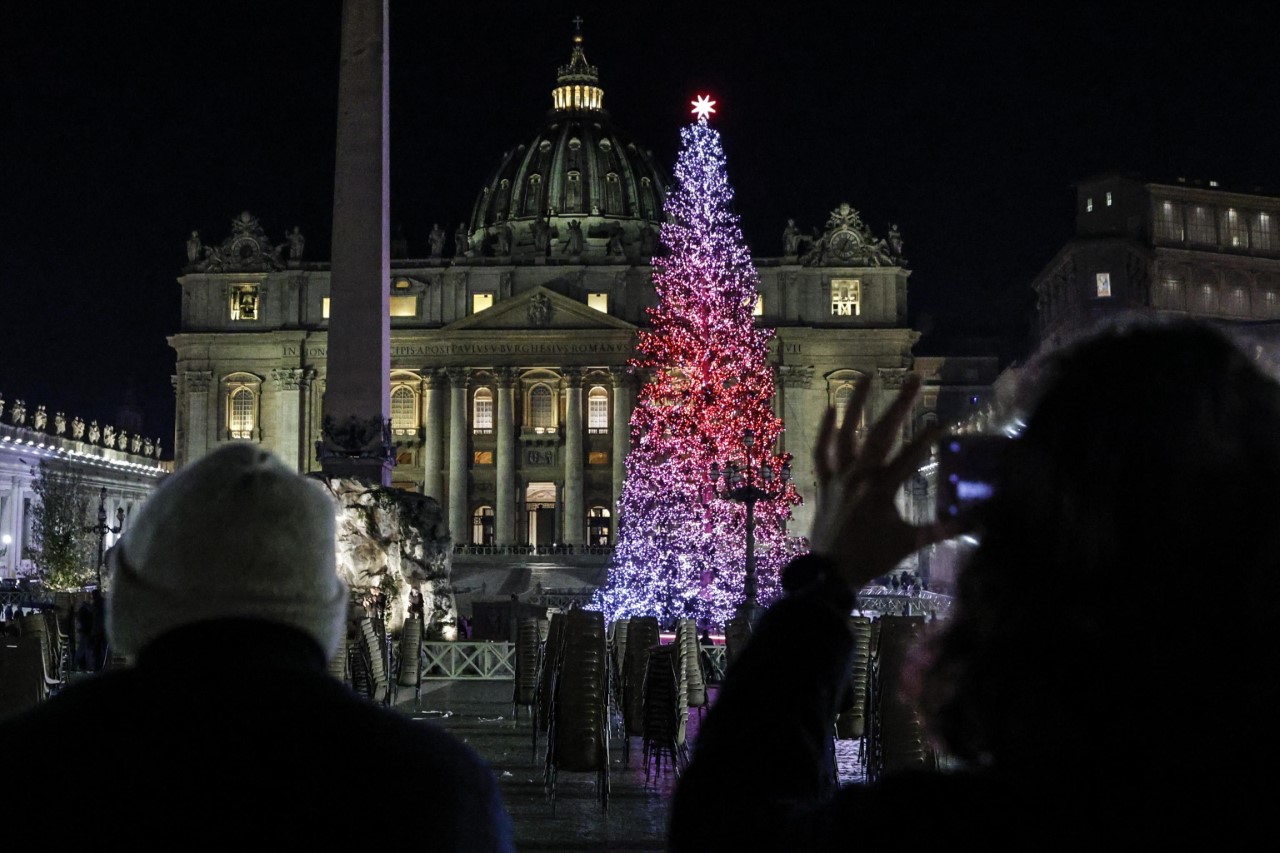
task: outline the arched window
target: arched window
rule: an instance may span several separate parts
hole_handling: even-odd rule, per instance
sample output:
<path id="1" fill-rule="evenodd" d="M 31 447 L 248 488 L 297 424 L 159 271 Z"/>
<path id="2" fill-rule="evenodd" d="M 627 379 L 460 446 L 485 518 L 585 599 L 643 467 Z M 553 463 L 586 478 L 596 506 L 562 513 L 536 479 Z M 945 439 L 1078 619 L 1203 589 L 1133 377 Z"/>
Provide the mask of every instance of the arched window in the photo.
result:
<path id="1" fill-rule="evenodd" d="M 621 214 L 623 210 L 620 180 L 618 174 L 611 172 L 605 176 L 605 214 Z"/>
<path id="2" fill-rule="evenodd" d="M 238 439 L 251 439 L 255 425 L 256 396 L 250 388 L 241 386 L 231 391 L 229 399 L 229 430 L 231 438 Z"/>
<path id="3" fill-rule="evenodd" d="M 837 387 L 834 394 L 834 407 L 836 411 L 837 426 L 842 425 L 847 410 L 853 394 L 853 385 L 845 383 Z"/>
<path id="4" fill-rule="evenodd" d="M 489 506 L 482 506 L 477 508 L 473 514 L 472 537 L 472 544 L 479 545 L 494 545 L 494 509 Z"/>
<path id="5" fill-rule="evenodd" d="M 480 388 L 475 391 L 473 401 L 473 432 L 479 434 L 490 434 L 493 429 L 493 396 L 491 390 L 487 388 Z"/>
<path id="6" fill-rule="evenodd" d="M 253 374 L 245 373 L 233 373 L 222 379 L 222 399 L 226 439 L 255 440 L 260 399 L 261 379 Z"/>
<path id="7" fill-rule="evenodd" d="M 580 212 L 582 203 L 582 186 L 580 173 L 575 171 L 568 172 L 565 194 L 565 212 Z"/>
<path id="8" fill-rule="evenodd" d="M 611 524 L 611 517 L 609 509 L 603 506 L 592 506 L 588 512 L 588 545 L 595 546 L 605 546 L 610 544 Z"/>
<path id="9" fill-rule="evenodd" d="M 401 384 L 394 387 L 391 393 L 391 403 L 390 408 L 393 433 L 402 435 L 416 432 L 419 425 L 418 416 L 417 395 L 409 385 Z"/>
<path id="10" fill-rule="evenodd" d="M 608 392 L 603 386 L 593 386 L 588 393 L 588 432 L 600 434 L 607 433 L 609 428 L 608 411 Z"/>
<path id="11" fill-rule="evenodd" d="M 538 173 L 529 176 L 524 202 L 524 215 L 529 216 L 541 216 L 543 212 L 542 193 L 542 177 Z"/>
<path id="12" fill-rule="evenodd" d="M 539 384 L 531 388 L 529 397 L 530 413 L 530 426 L 539 431 L 549 430 L 555 426 L 553 408 L 553 395 L 551 390 L 547 385 Z"/>

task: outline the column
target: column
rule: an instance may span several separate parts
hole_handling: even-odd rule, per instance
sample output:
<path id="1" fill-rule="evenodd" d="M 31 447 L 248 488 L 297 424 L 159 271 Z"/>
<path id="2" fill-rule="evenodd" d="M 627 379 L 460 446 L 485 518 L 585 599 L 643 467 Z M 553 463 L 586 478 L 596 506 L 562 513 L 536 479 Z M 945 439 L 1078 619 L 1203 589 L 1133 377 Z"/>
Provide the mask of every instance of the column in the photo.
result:
<path id="1" fill-rule="evenodd" d="M 422 383 L 424 400 L 422 408 L 425 420 L 424 435 L 424 461 L 423 484 L 424 494 L 435 498 L 443 504 L 442 460 L 444 431 L 443 416 L 443 395 L 438 375 L 434 371 L 424 370 Z"/>
<path id="2" fill-rule="evenodd" d="M 826 407 L 826 401 L 812 391 L 813 366 L 780 365 L 777 370 L 779 390 L 780 415 L 785 426 L 781 450 L 791 454 L 792 480 L 804 502 L 792 508 L 792 518 L 787 527 L 792 535 L 809 535 L 816 495 L 816 475 L 813 462 L 813 452 L 817 439 L 816 431 Z"/>
<path id="3" fill-rule="evenodd" d="M 277 437 L 272 448 L 284 461 L 300 471 L 305 471 L 305 462 L 301 457 L 301 404 L 300 391 L 304 382 L 303 372 L 301 368 L 272 369 L 271 374 L 273 393 L 276 398 L 277 422 Z"/>
<path id="4" fill-rule="evenodd" d="M 452 538 L 455 544 L 462 544 L 471 541 L 468 526 L 468 461 L 467 404 L 466 369 L 451 368 L 444 371 L 450 384 L 450 408 L 448 497 L 446 508 Z"/>
<path id="5" fill-rule="evenodd" d="M 496 545 L 515 545 L 516 514 L 515 487 L 514 380 L 512 368 L 500 367 L 495 370 L 496 388 L 496 425 L 497 435 L 495 529 Z"/>
<path id="6" fill-rule="evenodd" d="M 390 374 L 389 263 L 389 153 L 387 31 L 387 0 L 344 0 L 341 30 L 331 273 L 331 317 L 329 323 L 327 365 L 328 385 L 324 406 L 321 464 L 326 475 L 355 478 L 374 485 L 389 486 L 394 462 L 389 419 Z"/>
<path id="7" fill-rule="evenodd" d="M 625 463 L 630 444 L 629 418 L 631 409 L 630 400 L 631 385 L 626 367 L 610 367 L 610 372 L 613 395 L 613 408 L 610 426 L 612 438 L 612 474 L 615 515 L 613 522 L 615 529 L 617 525 L 616 508 L 622 496 L 626 470 Z"/>
<path id="8" fill-rule="evenodd" d="M 583 492 L 583 434 L 581 369 L 565 369 L 562 384 L 566 404 L 563 519 L 563 543 L 579 546 L 585 544 L 585 516 Z"/>
<path id="9" fill-rule="evenodd" d="M 183 465 L 198 460 L 209 452 L 212 434 L 217 431 L 213 420 L 216 416 L 217 405 L 211 405 L 210 394 L 212 383 L 212 371 L 186 371 L 183 375 L 186 404 L 186 446 L 180 450 L 179 464 Z"/>

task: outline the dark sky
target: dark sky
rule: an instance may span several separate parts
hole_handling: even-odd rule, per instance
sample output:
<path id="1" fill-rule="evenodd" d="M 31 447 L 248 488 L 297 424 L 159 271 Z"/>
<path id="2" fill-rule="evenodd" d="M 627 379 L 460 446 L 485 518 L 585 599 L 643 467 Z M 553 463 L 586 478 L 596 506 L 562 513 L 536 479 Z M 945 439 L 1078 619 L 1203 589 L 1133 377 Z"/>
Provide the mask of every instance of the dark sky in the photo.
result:
<path id="1" fill-rule="evenodd" d="M 1225 188 L 1280 188 L 1276 109 L 1280 71 L 1262 6 L 1198 5 L 1192 17 L 1173 4 L 818 3 L 757 5 L 697 2 L 452 4 L 391 0 L 392 218 L 419 253 L 434 220 L 451 227 L 464 217 L 504 151 L 532 137 L 549 105 L 556 67 L 568 60 L 573 16 L 583 15 L 587 58 L 599 68 L 608 112 L 671 168 L 692 96 L 705 90 L 719 102 L 714 122 L 722 134 L 745 234 L 755 256 L 775 256 L 787 217 L 808 229 L 846 200 L 879 235 L 898 222 L 911 263 L 911 316 L 917 328 L 929 328 L 921 352 L 944 352 L 963 336 L 994 336 L 1006 360 L 1022 354 L 1031 317 L 1030 280 L 1072 233 L 1074 181 L 1105 170 L 1131 171 L 1152 178 L 1217 179 Z M 0 42 L 0 393 L 110 422 L 128 392 L 143 406 L 148 431 L 172 447 L 172 355 L 164 338 L 177 330 L 185 236 L 193 229 L 220 243 L 237 212 L 252 210 L 275 242 L 296 224 L 308 235 L 307 258 L 329 257 L 340 1 L 43 2 L 6 5 Z"/>

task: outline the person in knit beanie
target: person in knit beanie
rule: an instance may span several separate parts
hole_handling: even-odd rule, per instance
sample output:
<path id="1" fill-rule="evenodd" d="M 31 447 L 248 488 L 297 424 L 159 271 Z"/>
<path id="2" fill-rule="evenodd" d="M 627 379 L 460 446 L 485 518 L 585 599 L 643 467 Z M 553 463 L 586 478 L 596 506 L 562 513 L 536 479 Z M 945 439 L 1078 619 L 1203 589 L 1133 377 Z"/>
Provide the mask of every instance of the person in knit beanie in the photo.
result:
<path id="1" fill-rule="evenodd" d="M 47 815 L 48 792 L 63 789 L 72 769 L 90 783 L 74 801 L 74 819 L 59 824 L 59 842 L 125 843 L 140 849 L 227 849 L 241 846 L 366 844 L 370 818 L 430 812 L 430 833 L 421 840 L 432 851 L 512 851 L 512 832 L 493 771 L 470 747 L 435 725 L 370 701 L 330 674 L 327 666 L 345 632 L 350 596 L 335 567 L 335 505 L 321 484 L 300 475 L 256 444 L 228 443 L 170 476 L 155 490 L 111 552 L 105 617 L 112 658 L 127 664 L 85 677 L 23 714 L 0 721 L 0 741 L 24 782 L 5 802 L 14 814 Z M 45 838 L 44 821 L 18 821 L 18 840 L 26 830 Z M 371 811 L 358 819 L 348 805 L 363 801 Z"/>

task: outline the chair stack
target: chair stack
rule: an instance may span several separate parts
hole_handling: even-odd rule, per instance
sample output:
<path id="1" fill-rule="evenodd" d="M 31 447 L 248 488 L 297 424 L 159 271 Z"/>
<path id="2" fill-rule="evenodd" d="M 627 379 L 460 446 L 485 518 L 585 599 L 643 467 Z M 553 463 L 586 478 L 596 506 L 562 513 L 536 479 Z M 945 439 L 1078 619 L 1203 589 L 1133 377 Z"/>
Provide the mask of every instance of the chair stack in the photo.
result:
<path id="1" fill-rule="evenodd" d="M 852 693 L 852 705 L 837 716 L 836 724 L 836 738 L 847 740 L 853 739 L 864 740 L 866 732 L 867 701 L 871 662 L 872 619 L 864 616 L 850 616 L 849 620 L 850 628 L 854 638 L 854 651 L 850 676 L 850 689 Z"/>
<path id="2" fill-rule="evenodd" d="M 55 641 L 50 635 L 49 623 L 42 611 L 18 617 L 18 622 L 20 634 L 37 638 L 41 649 L 46 689 L 45 696 L 61 688 L 63 681 L 58 662 L 58 653 L 55 646 Z"/>
<path id="3" fill-rule="evenodd" d="M 669 645 L 657 645 L 649 649 L 644 687 L 642 750 L 647 786 L 652 775 L 655 779 L 661 776 L 665 758 L 669 759 L 670 767 L 678 777 L 687 763 L 686 725 L 687 721 L 687 707 L 679 676 L 681 649 L 677 642 Z"/>
<path id="4" fill-rule="evenodd" d="M 869 736 L 868 780 L 873 780 L 884 774 L 906 769 L 935 769 L 936 757 L 927 742 L 922 719 L 917 710 L 902 698 L 902 680 L 905 662 L 913 646 L 922 639 L 926 626 L 923 616 L 890 615 L 879 618 L 880 627 L 876 653 L 869 682 L 871 689 L 873 711 Z"/>
<path id="5" fill-rule="evenodd" d="M 563 613 L 553 613 L 549 621 L 547 638 L 541 649 L 538 670 L 538 684 L 536 698 L 534 704 L 535 716 L 532 739 L 535 759 L 537 754 L 537 743 L 538 733 L 548 733 L 552 711 L 556 671 L 555 664 L 562 652 L 564 637 L 564 621 L 565 617 Z"/>
<path id="6" fill-rule="evenodd" d="M 537 618 L 527 617 L 520 620 L 517 629 L 515 656 L 515 669 L 513 687 L 513 717 L 518 720 L 520 706 L 527 707 L 531 718 L 534 712 L 533 707 L 537 697 L 541 640 Z"/>
<path id="7" fill-rule="evenodd" d="M 333 656 L 328 663 L 328 672 L 340 681 L 350 684 L 351 676 L 349 657 L 349 644 L 345 631 L 339 638 L 338 646 Z"/>
<path id="8" fill-rule="evenodd" d="M 679 648 L 680 676 L 685 698 L 686 709 L 695 708 L 701 712 L 705 712 L 708 700 L 705 674 L 702 667 L 700 648 L 695 620 L 687 617 L 677 621 L 675 641 Z"/>
<path id="9" fill-rule="evenodd" d="M 660 627 L 656 617 L 648 616 L 630 617 L 627 633 L 626 654 L 623 662 L 622 681 L 622 698 L 624 733 L 624 766 L 629 766 L 630 737 L 644 735 L 644 686 L 648 665 L 649 650 L 660 644 Z"/>
<path id="10" fill-rule="evenodd" d="M 602 808 L 607 808 L 609 788 L 608 658 L 604 618 L 601 612 L 575 608 L 565 614 L 562 643 L 556 660 L 552 662 L 556 672 L 553 682 L 553 701 L 549 729 L 545 779 L 554 805 L 559 771 L 596 773 L 597 792 Z"/>
<path id="11" fill-rule="evenodd" d="M 414 687 L 415 698 L 420 698 L 422 669 L 421 662 L 423 643 L 423 624 L 420 618 L 412 616 L 404 621 L 401 630 L 399 651 L 397 685 L 401 687 Z"/>
<path id="12" fill-rule="evenodd" d="M 366 616 L 360 620 L 359 656 L 364 674 L 363 692 L 372 700 L 386 704 L 390 699 L 390 687 L 381 640 L 372 618 Z"/>
<path id="13" fill-rule="evenodd" d="M 49 696 L 50 686 L 45 667 L 45 653 L 38 637 L 26 635 L 13 637 L 0 637 L 0 720 L 15 715 L 35 706 Z"/>

